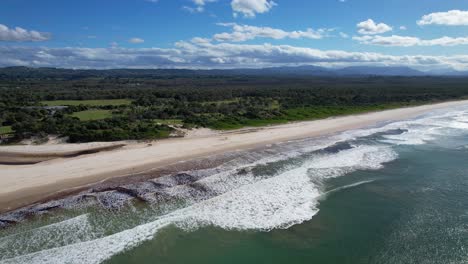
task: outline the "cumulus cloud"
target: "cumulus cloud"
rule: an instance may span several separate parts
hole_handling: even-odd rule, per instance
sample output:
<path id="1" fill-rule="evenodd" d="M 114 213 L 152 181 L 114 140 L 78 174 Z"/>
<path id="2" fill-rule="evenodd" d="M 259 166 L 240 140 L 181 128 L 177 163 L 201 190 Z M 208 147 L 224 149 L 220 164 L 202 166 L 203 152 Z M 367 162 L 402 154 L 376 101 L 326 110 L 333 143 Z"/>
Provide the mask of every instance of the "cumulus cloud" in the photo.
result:
<path id="1" fill-rule="evenodd" d="M 33 42 L 44 41 L 49 40 L 51 35 L 50 33 L 46 33 L 40 32 L 33 30 L 27 30 L 20 27 L 13 28 L 9 28 L 6 26 L 2 24 L 0 24 L 0 41 L 7 41 L 22 42 L 35 41 Z"/>
<path id="2" fill-rule="evenodd" d="M 438 12 L 425 15 L 416 23 L 421 26 L 428 25 L 437 25 L 460 26 L 464 26 L 468 25 L 468 11 L 454 10 L 444 12 Z"/>
<path id="3" fill-rule="evenodd" d="M 147 48 L 133 49 L 116 47 L 112 48 L 60 48 L 0 46 L 0 66 L 14 66 L 12 65 L 57 67 L 72 68 L 209 68 L 222 68 L 259 67 L 313 64 L 324 66 L 375 65 L 386 66 L 396 66 L 403 65 L 423 69 L 451 67 L 461 70 L 468 70 L 468 55 L 448 56 L 397 56 L 366 52 L 350 52 L 339 50 L 323 50 L 285 45 L 273 45 L 269 44 L 255 45 L 224 43 L 214 43 L 199 38 L 199 41 L 188 42 L 184 41 L 176 43 L 175 47 L 167 49 L 157 48 Z"/>
<path id="4" fill-rule="evenodd" d="M 361 34 L 368 35 L 381 34 L 387 32 L 392 31 L 392 27 L 384 23 L 375 23 L 372 19 L 368 19 L 357 24 L 358 32 Z"/>
<path id="5" fill-rule="evenodd" d="M 229 27 L 232 27 L 232 32 L 227 32 L 216 34 L 213 37 L 214 40 L 221 42 L 241 42 L 258 38 L 285 39 L 285 38 L 298 39 L 302 38 L 317 39 L 321 39 L 327 36 L 328 32 L 333 31 L 333 29 L 322 29 L 314 30 L 310 28 L 304 31 L 285 31 L 285 30 L 268 27 L 261 27 L 246 25 L 241 25 L 234 23 L 219 23 L 218 25 Z"/>
<path id="6" fill-rule="evenodd" d="M 235 16 L 239 13 L 240 14 L 244 15 L 246 17 L 254 17 L 257 15 L 255 14 L 260 14 L 265 13 L 271 10 L 276 4 L 274 1 L 270 0 L 232 0 L 231 5 L 233 11 Z"/>
<path id="7" fill-rule="evenodd" d="M 357 36 L 352 38 L 364 44 L 387 46 L 398 46 L 402 47 L 421 46 L 449 46 L 468 45 L 468 37 L 462 37 L 454 38 L 445 36 L 440 38 L 426 40 L 415 37 L 405 36 L 394 35 L 390 36 Z"/>
<path id="8" fill-rule="evenodd" d="M 144 39 L 138 38 L 132 38 L 128 40 L 129 42 L 130 43 L 135 44 L 139 44 L 144 43 Z"/>

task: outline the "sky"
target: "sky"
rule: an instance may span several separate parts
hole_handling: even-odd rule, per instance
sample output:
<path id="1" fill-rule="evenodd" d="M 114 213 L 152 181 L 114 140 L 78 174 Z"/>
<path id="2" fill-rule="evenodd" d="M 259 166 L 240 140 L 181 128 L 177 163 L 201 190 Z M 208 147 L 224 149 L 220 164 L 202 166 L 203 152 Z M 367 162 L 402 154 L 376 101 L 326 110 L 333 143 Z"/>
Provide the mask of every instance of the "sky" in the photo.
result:
<path id="1" fill-rule="evenodd" d="M 462 71 L 468 70 L 468 0 L 273 0 L 79 0 L 0 0 L 0 66 L 15 66 L 106 69 L 111 68 L 253 68 L 280 66 L 313 65 L 337 68 L 352 66 L 407 66 L 422 70 L 437 70 L 454 69 Z"/>

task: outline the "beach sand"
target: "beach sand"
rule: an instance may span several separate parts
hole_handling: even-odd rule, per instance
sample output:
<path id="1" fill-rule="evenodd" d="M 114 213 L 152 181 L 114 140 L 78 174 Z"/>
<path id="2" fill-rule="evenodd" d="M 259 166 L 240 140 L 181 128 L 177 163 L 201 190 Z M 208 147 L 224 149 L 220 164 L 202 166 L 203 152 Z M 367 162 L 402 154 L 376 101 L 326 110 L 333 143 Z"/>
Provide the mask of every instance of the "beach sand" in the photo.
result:
<path id="1" fill-rule="evenodd" d="M 113 143 L 97 143 L 75 144 L 40 145 L 28 145 L 20 146 L 22 145 L 12 146 L 0 147 L 0 165 L 22 165 L 33 164 L 59 158 L 69 158 L 106 151 L 111 151 L 126 146 L 127 144 L 123 142 L 115 142 Z"/>
<path id="2" fill-rule="evenodd" d="M 99 148 L 110 145 L 105 143 L 33 146 L 0 147 L 0 156 L 9 154 L 24 155 L 39 154 L 45 156 L 55 155 L 53 159 L 30 165 L 0 165 L 0 213 L 28 205 L 60 192 L 99 182 L 109 178 L 140 174 L 155 169 L 175 164 L 175 163 L 231 151 L 242 150 L 264 146 L 269 144 L 304 138 L 320 136 L 348 130 L 362 128 L 384 122 L 406 119 L 438 109 L 462 105 L 468 105 L 468 101 L 456 101 L 450 102 L 355 115 L 266 127 L 242 129 L 228 132 L 216 132 L 203 130 L 199 133 L 192 133 L 189 137 L 163 140 L 150 143 L 134 143 L 107 151 L 69 157 L 60 156 L 60 154 Z"/>

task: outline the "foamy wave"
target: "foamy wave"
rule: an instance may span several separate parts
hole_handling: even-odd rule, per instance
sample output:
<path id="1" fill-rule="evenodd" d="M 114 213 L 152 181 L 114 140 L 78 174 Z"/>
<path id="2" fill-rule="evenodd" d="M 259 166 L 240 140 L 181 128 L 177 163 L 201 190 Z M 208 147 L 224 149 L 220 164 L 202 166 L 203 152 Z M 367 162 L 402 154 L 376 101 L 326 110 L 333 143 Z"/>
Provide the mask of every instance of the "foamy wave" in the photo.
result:
<path id="1" fill-rule="evenodd" d="M 391 148 L 380 146 L 361 146 L 341 152 L 335 155 L 330 155 L 314 158 L 305 162 L 300 167 L 285 171 L 274 177 L 265 179 L 242 187 L 202 203 L 197 204 L 193 207 L 195 214 L 190 216 L 188 221 L 184 220 L 183 224 L 192 228 L 207 224 L 221 227 L 227 229 L 247 229 L 268 230 L 280 228 L 287 228 L 291 226 L 311 219 L 318 211 L 318 203 L 317 199 L 321 194 L 321 190 L 313 183 L 331 177 L 337 177 L 359 169 L 380 169 L 384 163 L 394 160 L 398 156 Z"/>
<path id="2" fill-rule="evenodd" d="M 13 257 L 19 254 L 26 254 L 49 248 L 54 248 L 89 240 L 96 237 L 94 236 L 98 234 L 94 234 L 88 221 L 88 215 L 86 214 L 57 223 L 52 224 L 23 232 L 14 234 L 6 237 L 0 238 L 0 259 L 5 259 Z"/>
<path id="3" fill-rule="evenodd" d="M 359 146 L 336 154 L 316 156 L 305 161 L 299 166 L 286 168 L 281 172 L 270 177 L 259 177 L 249 174 L 239 178 L 236 183 L 229 182 L 234 178 L 217 175 L 217 180 L 203 180 L 207 188 L 222 190 L 231 189 L 222 194 L 165 215 L 154 221 L 116 234 L 90 241 L 81 242 L 62 247 L 45 250 L 6 260 L 0 263 L 99 263 L 122 251 L 131 249 L 148 240 L 153 239 L 159 230 L 170 225 L 175 225 L 184 229 L 191 230 L 209 225 L 213 225 L 226 229 L 247 230 L 251 229 L 267 231 L 272 229 L 285 228 L 310 220 L 318 211 L 319 199 L 322 193 L 320 186 L 316 185 L 318 181 L 331 177 L 337 177 L 359 169 L 380 169 L 383 163 L 388 162 L 396 158 L 396 154 L 390 147 L 380 146 Z M 224 182 L 219 181 L 223 177 Z"/>
<path id="4" fill-rule="evenodd" d="M 426 116 L 418 119 L 392 123 L 374 130 L 374 131 L 381 131 L 387 129 L 391 129 L 398 128 L 407 130 L 407 132 L 397 135 L 385 135 L 381 142 L 398 145 L 420 145 L 425 144 L 434 140 L 438 137 L 441 136 L 468 131 L 468 111 L 450 111 L 448 112 L 443 112 Z"/>
<path id="5" fill-rule="evenodd" d="M 344 167 L 356 169 L 380 169 L 383 163 L 391 161 L 397 157 L 397 153 L 393 151 L 390 147 L 382 146 L 370 146 L 362 145 L 351 149 L 342 151 L 334 155 L 321 157 L 311 160 L 311 168 L 319 169 L 342 168 Z"/>
<path id="6" fill-rule="evenodd" d="M 414 129 L 408 132 L 407 132 L 400 135 L 387 135 L 383 137 L 386 138 L 380 141 L 383 142 L 398 145 L 421 145 L 425 144 L 430 141 L 435 140 L 434 133 L 431 132 L 434 130 L 428 129 L 430 130 L 425 129 L 427 130 L 420 129 L 422 130 L 416 130 Z"/>
<path id="7" fill-rule="evenodd" d="M 155 221 L 141 226 L 99 239 L 69 245 L 62 247 L 50 249 L 1 261 L 0 263 L 5 264 L 28 263 L 59 264 L 67 263 L 68 264 L 80 263 L 95 264 L 100 263 L 108 259 L 112 256 L 123 251 L 134 247 L 145 241 L 152 239 L 156 233 L 164 224 L 159 221 Z"/>
<path id="8" fill-rule="evenodd" d="M 185 228 L 192 229 L 207 225 L 214 225 L 223 228 L 228 229 L 247 230 L 245 229 L 268 230 L 276 228 L 286 228 L 292 225 L 311 219 L 314 214 L 318 211 L 316 207 L 317 205 L 315 198 L 319 196 L 319 190 L 310 181 L 305 168 L 299 168 L 282 173 L 277 176 L 246 185 L 239 188 L 193 206 L 187 218 L 179 221 L 178 225 Z"/>

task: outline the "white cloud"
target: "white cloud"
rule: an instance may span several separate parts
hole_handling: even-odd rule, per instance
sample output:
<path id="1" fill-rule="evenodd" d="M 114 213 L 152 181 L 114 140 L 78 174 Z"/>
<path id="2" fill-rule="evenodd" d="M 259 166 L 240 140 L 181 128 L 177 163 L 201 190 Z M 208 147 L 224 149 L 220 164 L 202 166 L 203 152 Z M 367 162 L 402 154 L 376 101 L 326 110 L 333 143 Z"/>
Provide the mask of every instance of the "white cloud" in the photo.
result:
<path id="1" fill-rule="evenodd" d="M 231 5 L 232 8 L 235 15 L 238 13 L 242 14 L 246 17 L 254 17 L 257 15 L 255 14 L 260 14 L 265 13 L 271 10 L 276 4 L 274 1 L 270 0 L 232 0 Z"/>
<path id="2" fill-rule="evenodd" d="M 191 13 L 200 13 L 204 11 L 204 7 L 202 6 L 191 7 L 189 6 L 182 6 L 182 9 L 187 11 Z"/>
<path id="3" fill-rule="evenodd" d="M 268 27 L 261 27 L 245 25 L 241 25 L 234 23 L 221 23 L 217 25 L 232 27 L 232 32 L 228 32 L 216 34 L 213 37 L 214 40 L 222 42 L 241 42 L 258 38 L 262 38 L 283 39 L 287 38 L 296 39 L 304 38 L 315 39 L 320 39 L 326 36 L 328 32 L 332 31 L 334 29 L 322 29 L 314 30 L 310 28 L 304 31 L 286 31 L 279 29 Z"/>
<path id="4" fill-rule="evenodd" d="M 415 37 L 405 36 L 391 35 L 393 36 L 361 36 L 353 37 L 353 39 L 358 41 L 364 44 L 376 45 L 385 46 L 398 46 L 402 47 L 421 46 L 447 46 L 468 45 L 468 37 L 464 37 L 454 38 L 445 36 L 440 38 L 427 40 Z"/>
<path id="5" fill-rule="evenodd" d="M 216 2 L 218 0 L 191 0 L 195 6 L 194 7 L 188 6 L 183 6 L 182 8 L 192 13 L 200 13 L 204 11 L 205 9 L 205 5 L 208 3 Z"/>
<path id="6" fill-rule="evenodd" d="M 399 29 L 402 30 L 407 30 L 407 27 L 405 26 L 400 26 Z"/>
<path id="7" fill-rule="evenodd" d="M 133 38 L 129 39 L 129 42 L 133 44 L 139 44 L 144 43 L 144 39 L 138 38 Z"/>
<path id="8" fill-rule="evenodd" d="M 437 25 L 460 26 L 464 26 L 468 25 L 468 11 L 454 10 L 444 12 L 438 12 L 425 15 L 416 23 L 421 26 L 428 25 Z"/>
<path id="9" fill-rule="evenodd" d="M 339 35 L 343 38 L 349 38 L 349 35 L 343 32 L 340 32 Z"/>
<path id="10" fill-rule="evenodd" d="M 206 4 L 206 3 L 215 2 L 218 0 L 192 0 L 192 1 L 194 4 L 202 6 Z"/>
<path id="11" fill-rule="evenodd" d="M 368 19 L 368 20 L 361 22 L 357 24 L 358 32 L 361 34 L 368 35 L 381 34 L 390 31 L 392 31 L 392 27 L 384 23 L 378 23 L 380 24 L 375 23 L 372 19 Z"/>
<path id="12" fill-rule="evenodd" d="M 0 66 L 12 66 L 16 65 L 73 68 L 97 68 L 101 69 L 110 68 L 217 68 L 262 67 L 310 64 L 339 67 L 355 65 L 406 66 L 422 69 L 444 68 L 451 67 L 461 70 L 468 70 L 468 55 L 446 56 L 408 55 L 399 56 L 365 52 L 350 52 L 339 50 L 323 50 L 285 45 L 273 45 L 269 44 L 255 45 L 224 43 L 212 43 L 208 41 L 190 42 L 177 42 L 174 48 L 165 49 L 159 48 L 146 48 L 134 49 L 114 47 L 110 48 L 60 48 L 0 46 Z"/>
<path id="13" fill-rule="evenodd" d="M 201 44 L 210 43 L 211 41 L 211 39 L 198 37 L 194 37 L 196 38 L 193 38 L 192 37 L 191 42 L 197 44 Z"/>
<path id="14" fill-rule="evenodd" d="M 8 41 L 23 42 L 32 41 L 36 42 L 41 41 L 45 41 L 50 39 L 50 33 L 45 33 L 32 30 L 29 31 L 20 27 L 13 28 L 9 28 L 6 26 L 2 24 L 0 24 L 0 41 Z"/>

